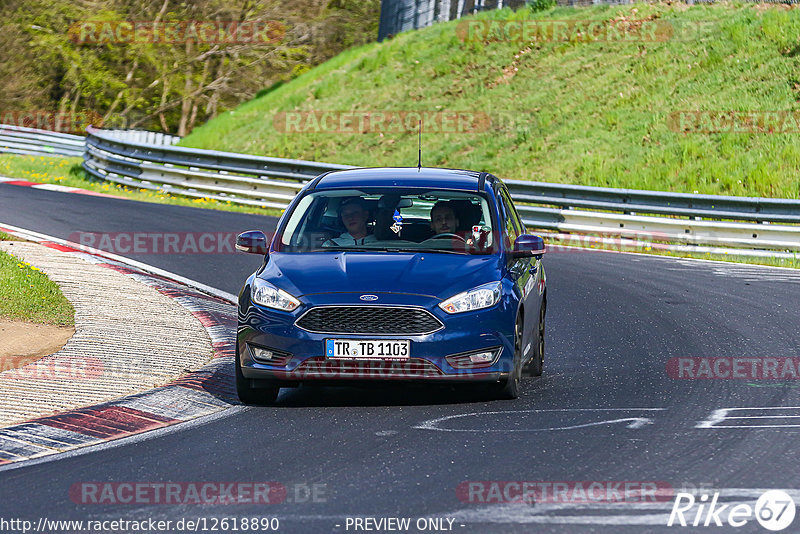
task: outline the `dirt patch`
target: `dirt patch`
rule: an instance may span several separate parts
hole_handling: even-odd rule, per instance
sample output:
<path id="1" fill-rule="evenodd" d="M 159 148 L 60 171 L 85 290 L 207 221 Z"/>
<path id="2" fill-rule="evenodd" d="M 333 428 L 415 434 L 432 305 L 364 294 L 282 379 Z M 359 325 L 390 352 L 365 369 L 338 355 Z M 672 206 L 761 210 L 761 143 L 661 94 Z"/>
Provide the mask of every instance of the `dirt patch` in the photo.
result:
<path id="1" fill-rule="evenodd" d="M 74 326 L 55 326 L 0 319 L 0 372 L 11 369 L 21 367 L 60 350 L 73 335 L 75 331 Z"/>

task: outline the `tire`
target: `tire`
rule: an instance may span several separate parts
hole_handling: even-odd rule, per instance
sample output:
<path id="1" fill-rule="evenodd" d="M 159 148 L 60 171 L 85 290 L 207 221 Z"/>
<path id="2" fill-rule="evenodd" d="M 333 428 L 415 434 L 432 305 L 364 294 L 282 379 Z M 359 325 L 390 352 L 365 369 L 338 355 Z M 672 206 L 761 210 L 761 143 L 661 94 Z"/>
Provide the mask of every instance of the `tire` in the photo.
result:
<path id="1" fill-rule="evenodd" d="M 235 368 L 236 388 L 239 399 L 243 404 L 252 405 L 266 405 L 274 403 L 279 393 L 280 388 L 276 386 L 260 387 L 253 387 L 255 380 L 245 378 L 242 373 L 237 344 L 235 359 Z"/>
<path id="2" fill-rule="evenodd" d="M 546 305 L 544 300 L 541 307 L 539 316 L 537 345 L 530 360 L 525 366 L 525 374 L 529 376 L 541 376 L 543 372 L 544 355 L 545 347 L 545 327 Z"/>
<path id="3" fill-rule="evenodd" d="M 512 400 L 519 397 L 522 372 L 521 356 L 522 352 L 523 322 L 522 316 L 518 317 L 515 325 L 514 342 L 514 352 L 512 368 L 506 381 L 493 386 L 493 396 L 498 399 L 505 400 Z"/>

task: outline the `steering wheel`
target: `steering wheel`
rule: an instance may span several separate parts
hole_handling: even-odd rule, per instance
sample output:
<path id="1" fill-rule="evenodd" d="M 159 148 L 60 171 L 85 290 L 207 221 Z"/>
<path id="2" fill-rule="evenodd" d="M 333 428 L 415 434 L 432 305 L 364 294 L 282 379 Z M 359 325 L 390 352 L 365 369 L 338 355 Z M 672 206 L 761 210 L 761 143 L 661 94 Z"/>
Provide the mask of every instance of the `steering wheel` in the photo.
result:
<path id="1" fill-rule="evenodd" d="M 463 237 L 458 235 L 459 234 L 451 233 L 441 233 L 433 236 L 433 237 L 427 239 L 435 239 L 447 237 L 453 237 L 458 239 L 466 243 L 466 241 Z"/>

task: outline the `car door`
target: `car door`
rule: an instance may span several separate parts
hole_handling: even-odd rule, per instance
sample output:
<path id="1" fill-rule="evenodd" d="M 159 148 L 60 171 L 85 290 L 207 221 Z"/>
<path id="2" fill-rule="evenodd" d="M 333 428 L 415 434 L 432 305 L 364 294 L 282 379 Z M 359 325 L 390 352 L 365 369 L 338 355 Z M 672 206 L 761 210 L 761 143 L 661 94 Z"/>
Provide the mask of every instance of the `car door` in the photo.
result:
<path id="1" fill-rule="evenodd" d="M 530 347 L 532 347 L 532 336 L 535 330 L 534 326 L 538 317 L 538 291 L 539 261 L 534 258 L 513 258 L 509 258 L 509 274 L 518 289 L 524 310 L 526 311 L 523 332 L 522 354 L 524 361 L 530 354 Z M 518 236 L 525 232 L 525 228 L 514 206 L 511 198 L 506 188 L 502 185 L 500 192 L 501 208 L 503 219 L 504 232 L 507 240 L 508 250 L 513 250 L 514 242 Z"/>

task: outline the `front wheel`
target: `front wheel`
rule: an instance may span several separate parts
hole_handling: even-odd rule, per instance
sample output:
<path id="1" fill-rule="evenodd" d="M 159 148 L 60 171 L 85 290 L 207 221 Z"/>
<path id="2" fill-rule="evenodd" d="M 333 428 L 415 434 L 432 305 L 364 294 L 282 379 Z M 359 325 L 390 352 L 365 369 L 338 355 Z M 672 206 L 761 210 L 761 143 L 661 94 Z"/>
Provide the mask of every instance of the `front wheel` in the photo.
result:
<path id="1" fill-rule="evenodd" d="M 522 347 L 523 325 L 522 318 L 520 317 L 516 320 L 514 335 L 514 352 L 512 368 L 506 381 L 493 386 L 494 395 L 497 399 L 508 400 L 512 400 L 519 397 L 522 371 L 521 356 Z"/>
<path id="2" fill-rule="evenodd" d="M 532 376 L 541 376 L 543 372 L 543 368 L 545 347 L 545 323 L 546 307 L 543 301 L 540 310 L 538 328 L 538 337 L 536 346 L 533 354 L 530 360 L 525 366 L 524 370 L 527 375 Z"/>
<path id="3" fill-rule="evenodd" d="M 244 377 L 242 373 L 238 350 L 237 346 L 235 357 L 235 377 L 237 394 L 240 401 L 244 404 L 262 405 L 274 403 L 279 393 L 280 388 L 275 386 L 263 387 L 253 387 L 255 381 Z"/>

